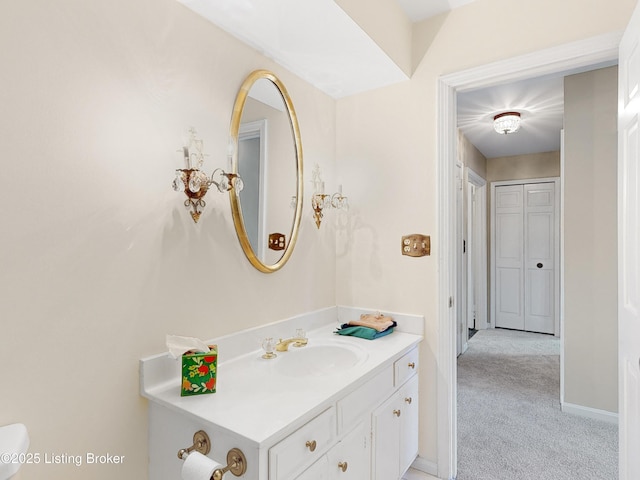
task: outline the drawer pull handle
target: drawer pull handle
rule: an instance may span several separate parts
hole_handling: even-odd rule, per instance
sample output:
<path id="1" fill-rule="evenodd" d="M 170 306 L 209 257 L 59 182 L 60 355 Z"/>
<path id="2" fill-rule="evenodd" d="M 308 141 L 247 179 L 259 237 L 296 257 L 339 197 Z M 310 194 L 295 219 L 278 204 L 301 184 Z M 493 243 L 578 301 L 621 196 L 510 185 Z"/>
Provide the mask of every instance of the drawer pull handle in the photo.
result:
<path id="1" fill-rule="evenodd" d="M 346 471 L 348 467 L 348 463 L 346 462 L 339 462 L 338 465 L 342 472 L 346 472 Z"/>
<path id="2" fill-rule="evenodd" d="M 412 369 L 415 369 L 415 363 L 413 362 L 409 363 L 408 362 L 408 367 Z"/>
<path id="3" fill-rule="evenodd" d="M 305 445 L 307 447 L 308 447 L 311 452 L 314 452 L 316 448 L 317 444 L 315 440 L 311 441 L 307 441 Z"/>
<path id="4" fill-rule="evenodd" d="M 406 397 L 405 400 L 406 403 L 410 405 L 412 402 L 412 397 Z"/>
<path id="5" fill-rule="evenodd" d="M 393 414 L 398 417 L 400 417 L 401 413 L 401 411 L 399 410 L 393 410 Z"/>

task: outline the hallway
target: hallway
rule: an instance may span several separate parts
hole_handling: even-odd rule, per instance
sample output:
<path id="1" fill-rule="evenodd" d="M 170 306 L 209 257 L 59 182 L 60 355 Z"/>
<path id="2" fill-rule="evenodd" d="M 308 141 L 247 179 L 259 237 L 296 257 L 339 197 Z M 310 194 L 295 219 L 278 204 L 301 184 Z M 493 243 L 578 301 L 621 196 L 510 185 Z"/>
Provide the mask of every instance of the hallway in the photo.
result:
<path id="1" fill-rule="evenodd" d="M 618 472 L 618 429 L 616 425 L 571 415 L 560 411 L 559 392 L 559 364 L 560 340 L 554 336 L 499 329 L 481 330 L 470 340 L 467 352 L 458 359 L 458 480 L 577 480 L 616 480 Z"/>

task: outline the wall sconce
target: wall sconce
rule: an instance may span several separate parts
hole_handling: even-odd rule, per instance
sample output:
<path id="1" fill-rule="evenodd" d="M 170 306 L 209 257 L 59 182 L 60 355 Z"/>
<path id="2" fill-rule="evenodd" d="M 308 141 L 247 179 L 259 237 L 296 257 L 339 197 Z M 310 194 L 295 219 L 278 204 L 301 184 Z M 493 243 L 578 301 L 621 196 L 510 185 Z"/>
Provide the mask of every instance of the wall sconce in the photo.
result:
<path id="1" fill-rule="evenodd" d="M 312 182 L 314 186 L 314 193 L 312 197 L 312 205 L 315 222 L 318 229 L 320 228 L 321 222 L 324 215 L 323 210 L 330 208 L 342 209 L 346 211 L 349 207 L 348 198 L 342 194 L 342 186 L 340 185 L 337 192 L 332 195 L 326 194 L 324 192 L 324 181 L 322 181 L 319 165 L 316 164 L 312 173 Z"/>
<path id="2" fill-rule="evenodd" d="M 174 190 L 178 192 L 184 192 L 188 198 L 184 201 L 185 207 L 193 209 L 190 213 L 193 219 L 197 223 L 206 204 L 203 198 L 212 184 L 216 186 L 220 193 L 224 193 L 234 189 L 238 194 L 243 188 L 243 181 L 239 175 L 232 173 L 227 173 L 221 168 L 215 169 L 209 178 L 201 169 L 204 161 L 203 140 L 198 138 L 195 128 L 191 127 L 189 131 L 188 145 L 182 147 L 182 151 L 185 164 L 185 168 L 176 170 L 176 174 L 172 184 Z"/>

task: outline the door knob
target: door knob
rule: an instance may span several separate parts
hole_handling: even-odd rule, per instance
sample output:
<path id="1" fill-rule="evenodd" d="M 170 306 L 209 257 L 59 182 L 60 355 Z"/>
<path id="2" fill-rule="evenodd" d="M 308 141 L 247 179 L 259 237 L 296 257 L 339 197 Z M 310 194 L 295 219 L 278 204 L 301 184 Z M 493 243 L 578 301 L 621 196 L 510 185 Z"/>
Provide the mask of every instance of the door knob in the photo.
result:
<path id="1" fill-rule="evenodd" d="M 541 263 L 537 263 L 537 268 L 542 268 L 543 266 L 543 264 Z"/>
<path id="2" fill-rule="evenodd" d="M 401 413 L 401 411 L 396 409 L 397 410 L 393 410 L 393 414 L 398 417 L 400 417 Z"/>
<path id="3" fill-rule="evenodd" d="M 338 467 L 340 468 L 342 472 L 346 472 L 346 471 L 348 467 L 348 463 L 346 461 L 344 462 L 340 462 L 338 463 Z"/>
<path id="4" fill-rule="evenodd" d="M 315 440 L 311 440 L 313 441 L 307 441 L 305 445 L 311 452 L 314 452 L 316 448 L 317 444 Z"/>

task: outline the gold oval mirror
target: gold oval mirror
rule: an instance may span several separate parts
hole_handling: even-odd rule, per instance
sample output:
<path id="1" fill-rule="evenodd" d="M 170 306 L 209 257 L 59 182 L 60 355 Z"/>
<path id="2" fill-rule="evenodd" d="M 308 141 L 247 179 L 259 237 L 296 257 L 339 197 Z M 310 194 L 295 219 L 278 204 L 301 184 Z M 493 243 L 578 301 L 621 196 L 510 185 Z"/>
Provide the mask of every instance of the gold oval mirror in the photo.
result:
<path id="1" fill-rule="evenodd" d="M 229 191 L 235 229 L 242 248 L 250 263 L 261 272 L 270 273 L 279 269 L 287 262 L 293 251 L 298 233 L 302 209 L 303 189 L 303 163 L 301 139 L 297 118 L 292 102 L 283 84 L 273 73 L 266 70 L 258 70 L 251 73 L 242 84 L 235 100 L 230 129 L 230 141 L 233 145 L 233 172 L 243 178 L 244 188 L 238 193 L 233 189 Z"/>

